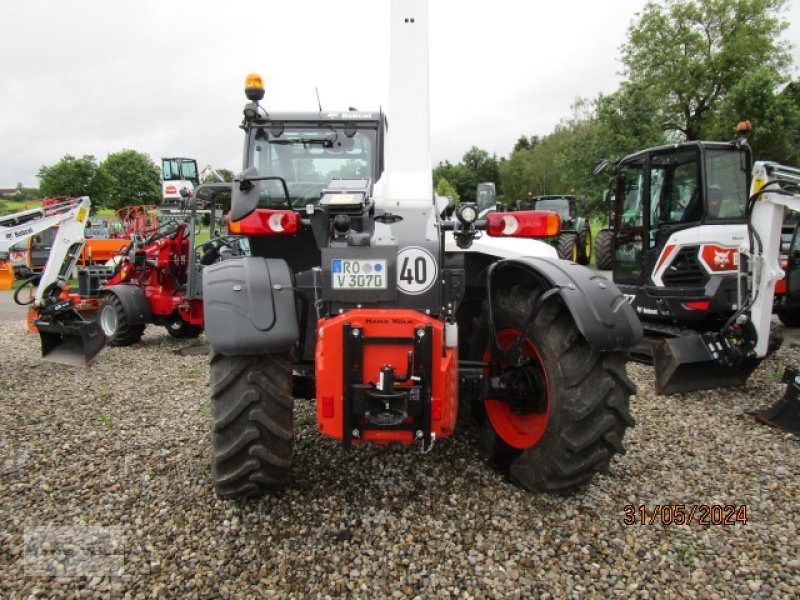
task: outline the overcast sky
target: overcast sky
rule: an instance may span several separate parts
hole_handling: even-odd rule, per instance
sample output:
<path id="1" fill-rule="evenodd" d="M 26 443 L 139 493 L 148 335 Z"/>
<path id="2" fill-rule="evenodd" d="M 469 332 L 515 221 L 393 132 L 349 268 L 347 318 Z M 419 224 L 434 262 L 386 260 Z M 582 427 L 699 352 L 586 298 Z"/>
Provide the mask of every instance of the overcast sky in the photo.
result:
<path id="1" fill-rule="evenodd" d="M 0 187 L 35 186 L 38 167 L 55 163 L 64 154 L 104 156 L 126 148 L 147 152 L 157 163 L 162 156 L 190 156 L 200 164 L 239 171 L 242 145 L 241 119 L 244 75 L 259 72 L 265 81 L 268 110 L 317 110 L 316 87 L 325 111 L 355 107 L 368 111 L 388 104 L 388 0 L 192 0 L 0 0 Z M 646 0 L 577 1 L 505 0 L 478 2 L 430 0 L 431 143 L 433 164 L 446 159 L 457 163 L 472 144 L 506 157 L 521 134 L 548 134 L 560 119 L 569 116 L 572 101 L 617 89 L 621 65 L 617 59 L 629 25 Z M 792 25 L 783 37 L 792 43 L 795 63 L 800 66 L 800 0 L 793 0 L 786 16 Z"/>

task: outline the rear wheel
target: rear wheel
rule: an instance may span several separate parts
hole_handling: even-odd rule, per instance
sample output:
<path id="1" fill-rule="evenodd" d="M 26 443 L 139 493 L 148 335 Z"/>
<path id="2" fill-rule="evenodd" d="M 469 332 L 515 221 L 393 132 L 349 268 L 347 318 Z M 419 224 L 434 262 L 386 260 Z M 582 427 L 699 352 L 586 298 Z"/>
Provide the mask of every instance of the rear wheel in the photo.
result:
<path id="1" fill-rule="evenodd" d="M 286 354 L 251 356 L 225 356 L 212 350 L 210 374 L 212 389 L 212 462 L 211 473 L 216 493 L 222 497 L 237 497 L 259 495 L 283 487 L 288 481 L 291 464 L 293 432 L 292 418 L 293 410 L 291 362 Z"/>
<path id="2" fill-rule="evenodd" d="M 118 296 L 111 294 L 105 295 L 98 308 L 97 317 L 100 326 L 107 339 L 107 343 L 112 346 L 128 346 L 140 341 L 145 329 L 146 324 L 130 324 L 121 301 Z"/>
<path id="3" fill-rule="evenodd" d="M 578 258 L 577 262 L 582 265 L 588 265 L 591 259 L 592 251 L 592 234 L 588 222 L 584 221 L 583 226 L 580 231 L 578 245 Z"/>
<path id="4" fill-rule="evenodd" d="M 557 250 L 559 258 L 565 260 L 571 260 L 577 262 L 578 258 L 578 236 L 573 233 L 564 233 L 559 236 Z"/>
<path id="5" fill-rule="evenodd" d="M 597 269 L 602 270 L 611 270 L 613 267 L 613 231 L 605 227 L 599 231 L 595 241 L 594 250 L 595 264 Z"/>
<path id="6" fill-rule="evenodd" d="M 512 481 L 531 491 L 561 491 L 587 484 L 597 471 L 606 472 L 613 455 L 624 452 L 623 437 L 627 428 L 635 425 L 629 411 L 629 397 L 636 389 L 627 376 L 622 353 L 600 353 L 592 348 L 578 330 L 568 310 L 556 297 L 545 303 L 536 320 L 529 328 L 521 348 L 527 363 L 520 367 L 498 364 L 495 371 L 507 385 L 506 398 L 489 398 L 473 406 L 478 422 L 481 444 L 491 463 L 506 472 Z M 515 286 L 511 289 L 498 291 L 495 297 L 494 317 L 500 346 L 507 349 L 517 341 L 535 301 L 541 291 L 523 286 Z M 485 312 L 476 322 L 469 352 L 473 359 L 490 361 L 488 322 Z"/>
<path id="7" fill-rule="evenodd" d="M 178 315 L 173 315 L 172 320 L 165 327 L 170 336 L 177 339 L 192 339 L 197 337 L 202 333 L 203 329 L 202 325 L 192 324 L 184 320 Z"/>

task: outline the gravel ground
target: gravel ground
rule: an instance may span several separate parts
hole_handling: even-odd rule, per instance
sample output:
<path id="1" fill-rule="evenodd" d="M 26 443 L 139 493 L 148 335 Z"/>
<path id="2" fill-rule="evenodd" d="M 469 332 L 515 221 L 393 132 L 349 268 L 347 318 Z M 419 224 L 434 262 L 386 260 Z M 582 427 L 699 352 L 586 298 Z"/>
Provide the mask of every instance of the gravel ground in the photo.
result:
<path id="1" fill-rule="evenodd" d="M 784 391 L 779 379 L 785 363 L 800 363 L 800 349 L 793 342 L 763 364 L 745 388 L 663 398 L 654 395 L 649 367 L 628 365 L 639 390 L 631 405 L 638 424 L 626 438 L 628 453 L 613 462 L 611 474 L 597 477 L 589 489 L 567 496 L 535 496 L 515 487 L 481 461 L 471 429 L 438 443 L 426 457 L 411 449 L 364 447 L 345 454 L 334 441 L 316 435 L 312 403 L 297 401 L 293 483 L 281 494 L 246 502 L 220 501 L 213 495 L 209 475 L 209 425 L 207 357 L 174 355 L 181 344 L 152 326 L 141 344 L 130 348 L 107 348 L 89 370 L 75 370 L 39 361 L 37 336 L 25 332 L 21 321 L 0 323 L 0 593 L 4 597 L 149 597 L 249 598 L 254 597 L 531 597 L 795 597 L 800 589 L 799 438 L 755 423 L 743 410 L 773 403 Z M 625 524 L 627 505 L 646 505 L 648 519 L 657 505 L 704 505 L 747 505 L 747 524 L 723 525 L 692 525 Z"/>

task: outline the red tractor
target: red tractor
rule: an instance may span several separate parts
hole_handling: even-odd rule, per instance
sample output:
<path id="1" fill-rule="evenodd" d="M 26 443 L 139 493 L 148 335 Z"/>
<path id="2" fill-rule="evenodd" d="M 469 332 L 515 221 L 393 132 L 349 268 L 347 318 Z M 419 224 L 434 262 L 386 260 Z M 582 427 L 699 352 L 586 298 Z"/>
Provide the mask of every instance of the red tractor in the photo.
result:
<path id="1" fill-rule="evenodd" d="M 96 311 L 98 321 L 111 346 L 128 346 L 140 340 L 148 324 L 163 325 L 171 336 L 181 339 L 197 337 L 203 330 L 203 313 L 200 278 L 202 267 L 219 259 L 225 253 L 236 253 L 235 246 L 228 238 L 214 238 L 195 249 L 195 225 L 200 219 L 193 208 L 189 214 L 181 218 L 164 222 L 156 228 L 146 232 L 144 236 L 135 236 L 114 267 L 92 267 L 79 270 L 79 293 L 70 296 L 79 310 Z M 211 184 L 223 191 L 230 191 L 230 185 Z"/>

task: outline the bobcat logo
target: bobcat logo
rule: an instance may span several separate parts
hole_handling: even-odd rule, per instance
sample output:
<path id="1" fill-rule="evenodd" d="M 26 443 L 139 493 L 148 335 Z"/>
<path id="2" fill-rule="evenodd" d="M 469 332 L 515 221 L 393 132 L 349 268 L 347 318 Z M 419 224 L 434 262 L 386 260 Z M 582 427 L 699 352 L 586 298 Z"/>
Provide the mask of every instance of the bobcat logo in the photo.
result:
<path id="1" fill-rule="evenodd" d="M 721 252 L 714 250 L 714 265 L 719 268 L 725 267 L 729 265 L 731 261 L 731 255 L 730 251 L 723 251 Z"/>

